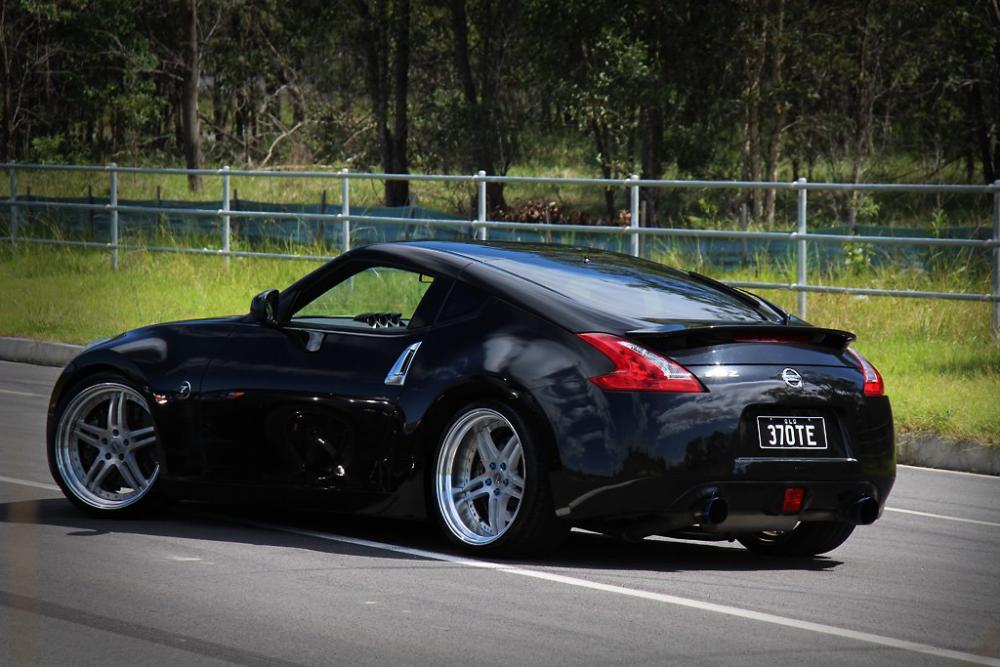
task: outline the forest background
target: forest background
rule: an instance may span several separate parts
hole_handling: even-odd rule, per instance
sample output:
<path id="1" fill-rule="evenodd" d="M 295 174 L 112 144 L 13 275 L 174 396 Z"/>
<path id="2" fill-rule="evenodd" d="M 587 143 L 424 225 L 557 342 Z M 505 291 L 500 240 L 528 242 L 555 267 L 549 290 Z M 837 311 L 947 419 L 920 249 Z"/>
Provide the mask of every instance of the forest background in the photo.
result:
<path id="1" fill-rule="evenodd" d="M 1000 2 L 996 0 L 803 1 L 641 0 L 301 0 L 293 3 L 270 0 L 0 0 L 0 160 L 205 166 L 332 166 L 397 173 L 422 172 L 506 174 L 529 162 L 582 175 L 764 180 L 905 181 L 991 183 L 1000 175 Z M 724 202 L 745 224 L 773 225 L 776 206 L 774 191 L 752 190 Z M 643 190 L 646 221 L 683 223 L 695 202 L 661 203 L 662 190 Z M 613 220 L 625 206 L 625 191 L 609 189 L 591 215 Z M 851 228 L 866 214 L 866 200 L 854 193 L 837 213 Z M 408 181 L 385 182 L 384 205 L 404 205 L 411 199 Z M 492 213 L 508 207 L 503 184 L 491 182 L 487 196 Z M 199 177 L 190 178 L 191 191 L 203 187 Z"/>

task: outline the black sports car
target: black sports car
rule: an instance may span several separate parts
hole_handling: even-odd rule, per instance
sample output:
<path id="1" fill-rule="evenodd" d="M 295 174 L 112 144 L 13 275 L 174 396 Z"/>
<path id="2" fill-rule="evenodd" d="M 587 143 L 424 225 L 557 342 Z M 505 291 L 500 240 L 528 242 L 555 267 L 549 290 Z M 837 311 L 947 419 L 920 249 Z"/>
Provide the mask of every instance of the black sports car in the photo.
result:
<path id="1" fill-rule="evenodd" d="M 492 243 L 417 242 L 372 245 L 345 253 L 282 291 L 268 290 L 254 298 L 249 315 L 149 326 L 91 346 L 68 364 L 54 388 L 49 410 L 48 451 L 52 474 L 70 501 L 100 515 L 130 514 L 164 499 L 256 501 L 371 515 L 435 519 L 450 540 L 476 553 L 534 554 L 556 545 L 573 525 L 636 540 L 651 535 L 738 540 L 753 551 L 776 555 L 815 555 L 839 546 L 857 526 L 877 519 L 896 476 L 891 408 L 879 372 L 850 346 L 851 333 L 810 326 L 763 299 L 701 275 L 622 255 L 580 248 Z"/>

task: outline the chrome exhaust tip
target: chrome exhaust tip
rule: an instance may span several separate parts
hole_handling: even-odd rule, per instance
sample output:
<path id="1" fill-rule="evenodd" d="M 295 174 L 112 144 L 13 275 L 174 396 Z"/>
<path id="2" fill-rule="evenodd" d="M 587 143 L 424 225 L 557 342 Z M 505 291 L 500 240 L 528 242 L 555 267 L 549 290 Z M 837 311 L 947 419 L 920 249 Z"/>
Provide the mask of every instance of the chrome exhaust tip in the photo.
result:
<path id="1" fill-rule="evenodd" d="M 874 522 L 878 518 L 879 508 L 878 502 L 868 496 L 864 496 L 854 502 L 848 509 L 848 519 L 853 523 L 857 525 L 868 525 Z"/>
<path id="2" fill-rule="evenodd" d="M 696 513 L 700 524 L 703 525 L 715 525 L 720 524 L 725 521 L 728 516 L 729 511 L 728 504 L 722 497 L 714 496 L 705 501 L 701 507 Z"/>

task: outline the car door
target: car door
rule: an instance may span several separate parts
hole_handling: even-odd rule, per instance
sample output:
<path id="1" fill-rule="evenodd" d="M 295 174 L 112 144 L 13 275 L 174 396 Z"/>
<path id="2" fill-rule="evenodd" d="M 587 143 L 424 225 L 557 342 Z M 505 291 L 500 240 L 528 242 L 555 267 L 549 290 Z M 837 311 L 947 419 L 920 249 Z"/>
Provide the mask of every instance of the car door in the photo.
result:
<path id="1" fill-rule="evenodd" d="M 203 383 L 201 441 L 204 480 L 252 485 L 257 495 L 273 491 L 281 493 L 344 491 L 378 495 L 387 492 L 394 451 L 405 422 L 398 401 L 405 374 L 440 303 L 448 281 L 400 267 L 356 265 L 277 326 L 248 321 L 237 323 L 228 339 L 227 350 L 212 363 Z"/>

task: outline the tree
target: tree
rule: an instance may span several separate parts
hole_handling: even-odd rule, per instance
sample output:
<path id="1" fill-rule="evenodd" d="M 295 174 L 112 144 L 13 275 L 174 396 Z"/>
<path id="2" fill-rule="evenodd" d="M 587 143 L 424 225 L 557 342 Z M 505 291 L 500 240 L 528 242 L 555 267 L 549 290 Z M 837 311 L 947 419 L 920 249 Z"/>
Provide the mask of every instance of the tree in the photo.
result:
<path id="1" fill-rule="evenodd" d="M 44 17 L 38 13 L 25 10 L 18 2 L 0 0 L 0 80 L 2 112 L 0 116 L 0 159 L 10 160 L 20 152 L 17 145 L 28 120 L 27 98 L 42 58 L 39 52 L 44 47 L 46 40 L 41 37 L 44 29 Z"/>
<path id="2" fill-rule="evenodd" d="M 382 170 L 386 173 L 408 174 L 408 137 L 409 133 L 408 108 L 411 8 L 410 0 L 392 0 L 391 4 L 386 0 L 354 0 L 358 21 L 359 46 L 364 56 L 366 89 L 373 113 L 380 147 Z M 409 199 L 409 182 L 404 180 L 386 180 L 384 186 L 386 206 L 405 206 Z"/>
<path id="3" fill-rule="evenodd" d="M 186 20 L 186 44 L 184 54 L 184 72 L 182 102 L 182 126 L 184 150 L 187 169 L 201 169 L 203 165 L 200 124 L 198 105 L 199 101 L 200 65 L 200 35 L 198 11 L 198 0 L 188 0 Z M 201 177 L 196 174 L 188 174 L 189 188 L 193 191 L 201 191 Z"/>
<path id="4" fill-rule="evenodd" d="M 743 112 L 741 149 L 742 175 L 743 180 L 776 181 L 782 150 L 788 105 L 784 88 L 785 38 L 785 0 L 751 0 L 743 4 L 743 22 L 741 34 L 743 87 L 741 96 Z M 775 189 L 762 190 L 754 189 L 749 192 L 753 218 L 769 226 L 773 225 L 775 213 Z"/>
<path id="5" fill-rule="evenodd" d="M 970 24 L 972 40 L 967 38 L 967 58 L 969 112 L 972 118 L 972 136 L 978 152 L 984 181 L 990 183 L 1000 178 L 1000 102 L 1000 2 L 996 0 L 981 3 L 979 12 L 966 12 L 966 25 Z"/>
<path id="6" fill-rule="evenodd" d="M 520 0 L 479 0 L 473 3 L 470 11 L 465 0 L 448 0 L 455 74 L 462 106 L 457 110 L 458 127 L 453 129 L 459 133 L 457 138 L 465 156 L 465 164 L 468 171 L 484 170 L 488 174 L 506 174 L 514 159 L 517 143 L 517 127 L 513 119 L 516 96 L 507 95 L 506 85 L 516 70 L 515 61 L 521 44 L 517 43 L 517 30 L 521 7 Z M 490 182 L 486 189 L 488 211 L 506 207 L 503 184 Z"/>
<path id="7" fill-rule="evenodd" d="M 643 102 L 652 80 L 646 45 L 638 39 L 613 29 L 606 29 L 593 46 L 586 44 L 581 45 L 585 73 L 581 82 L 572 86 L 569 95 L 569 112 L 581 129 L 592 135 L 602 176 L 607 179 L 625 178 L 636 170 L 634 147 L 641 120 L 647 130 L 646 143 L 651 144 L 659 140 L 655 127 L 655 120 L 649 117 L 650 107 Z M 615 188 L 605 188 L 605 204 L 607 217 L 612 220 L 616 217 Z"/>

